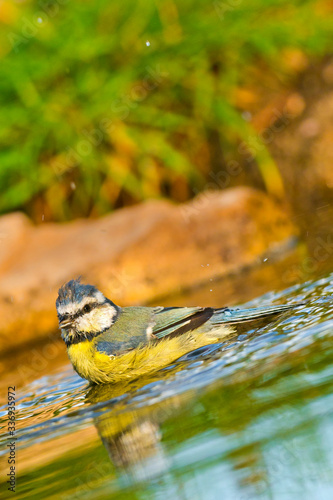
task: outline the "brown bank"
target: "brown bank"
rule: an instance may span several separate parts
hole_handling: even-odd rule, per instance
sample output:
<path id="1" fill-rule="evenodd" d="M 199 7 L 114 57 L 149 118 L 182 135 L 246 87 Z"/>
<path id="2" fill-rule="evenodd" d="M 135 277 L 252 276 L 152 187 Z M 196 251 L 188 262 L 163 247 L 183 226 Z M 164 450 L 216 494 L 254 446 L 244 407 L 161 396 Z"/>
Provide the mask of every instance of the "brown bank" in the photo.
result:
<path id="1" fill-rule="evenodd" d="M 36 227 L 21 213 L 13 213 L 0 218 L 0 334 L 0 351 L 4 351 L 31 340 L 44 337 L 58 327 L 54 304 L 59 286 L 69 279 L 82 275 L 83 279 L 98 285 L 113 300 L 121 305 L 145 303 L 196 285 L 212 277 L 219 276 L 256 263 L 265 251 L 283 249 L 296 232 L 286 214 L 274 202 L 261 192 L 246 188 L 236 188 L 220 192 L 204 193 L 189 203 L 177 206 L 165 201 L 152 201 L 117 211 L 98 220 L 79 220 L 65 224 L 46 223 Z"/>

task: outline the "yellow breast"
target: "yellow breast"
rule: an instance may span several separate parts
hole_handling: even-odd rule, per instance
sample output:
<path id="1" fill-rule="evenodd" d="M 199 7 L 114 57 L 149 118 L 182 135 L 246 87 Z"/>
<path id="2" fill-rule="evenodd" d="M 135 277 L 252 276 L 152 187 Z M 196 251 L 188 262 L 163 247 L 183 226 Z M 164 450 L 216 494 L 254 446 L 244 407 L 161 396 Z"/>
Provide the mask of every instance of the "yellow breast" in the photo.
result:
<path id="1" fill-rule="evenodd" d="M 169 339 L 167 338 L 155 343 L 134 350 L 119 356 L 111 357 L 96 350 L 93 342 L 87 341 L 72 345 L 68 347 L 68 354 L 74 368 L 80 376 L 94 383 L 112 383 L 123 382 L 158 370 L 168 365 L 185 354 L 193 350 L 218 341 L 229 334 L 231 330 L 223 327 L 223 331 L 205 333 L 191 333 Z"/>
<path id="2" fill-rule="evenodd" d="M 95 358 L 94 346 L 89 340 L 70 345 L 67 350 L 70 360 L 74 368 L 80 376 L 89 380 L 91 379 L 91 374 L 93 373 L 95 365 L 94 356 Z"/>

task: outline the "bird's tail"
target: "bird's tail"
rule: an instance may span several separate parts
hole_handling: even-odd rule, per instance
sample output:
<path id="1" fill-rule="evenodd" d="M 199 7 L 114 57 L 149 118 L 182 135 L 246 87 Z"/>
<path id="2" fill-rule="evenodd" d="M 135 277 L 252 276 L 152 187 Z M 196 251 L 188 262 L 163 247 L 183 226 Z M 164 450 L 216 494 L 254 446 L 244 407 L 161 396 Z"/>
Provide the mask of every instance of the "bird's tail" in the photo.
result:
<path id="1" fill-rule="evenodd" d="M 230 309 L 228 308 L 216 309 L 210 321 L 215 324 L 232 323 L 243 323 L 256 320 L 259 320 L 268 316 L 279 314 L 292 309 L 296 307 L 301 304 L 296 304 L 290 305 L 281 305 L 263 306 L 255 308 L 245 309 Z"/>

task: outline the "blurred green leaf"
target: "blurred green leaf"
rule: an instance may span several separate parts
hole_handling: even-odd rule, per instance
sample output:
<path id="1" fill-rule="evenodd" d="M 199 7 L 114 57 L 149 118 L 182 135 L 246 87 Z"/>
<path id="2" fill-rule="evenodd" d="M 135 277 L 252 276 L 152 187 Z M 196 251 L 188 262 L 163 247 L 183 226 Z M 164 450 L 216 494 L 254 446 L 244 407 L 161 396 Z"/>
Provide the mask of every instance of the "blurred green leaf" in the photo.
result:
<path id="1" fill-rule="evenodd" d="M 33 216 L 33 201 L 39 198 L 49 206 L 48 215 L 54 220 L 100 214 L 122 204 L 165 193 L 164 186 L 183 179 L 191 193 L 203 189 L 216 162 L 217 147 L 222 157 L 225 151 L 237 150 L 239 144 L 256 132 L 242 117 L 234 94 L 236 89 L 250 85 L 253 89 L 268 74 L 286 83 L 294 74 L 285 67 L 284 50 L 297 50 L 309 56 L 321 56 L 331 51 L 333 20 L 328 2 L 273 0 L 249 0 L 245 2 L 190 0 L 175 2 L 149 0 L 113 2 L 98 0 L 41 3 L 35 0 L 16 4 L 10 23 L 3 24 L 0 39 L 2 113 L 0 117 L 0 212 L 21 209 Z M 265 146 L 258 151 L 255 159 L 267 190 L 281 196 L 283 189 L 280 175 Z M 135 143 L 135 151 L 120 151 L 115 138 L 120 126 Z M 111 167 L 120 159 L 127 164 L 126 170 Z M 63 208 L 52 198 L 59 189 Z M 76 187 L 74 193 L 70 186 L 73 181 Z"/>

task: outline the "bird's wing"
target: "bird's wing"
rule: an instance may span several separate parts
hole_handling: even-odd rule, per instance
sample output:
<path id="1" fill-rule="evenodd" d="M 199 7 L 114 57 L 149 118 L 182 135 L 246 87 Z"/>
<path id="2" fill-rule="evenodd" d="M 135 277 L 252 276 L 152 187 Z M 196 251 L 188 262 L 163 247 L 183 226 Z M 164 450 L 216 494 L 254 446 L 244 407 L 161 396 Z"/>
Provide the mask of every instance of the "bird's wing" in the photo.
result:
<path id="1" fill-rule="evenodd" d="M 154 317 L 154 324 L 152 327 L 152 335 L 159 339 L 169 336 L 173 336 L 182 334 L 195 329 L 199 327 L 210 319 L 214 313 L 214 308 L 188 307 L 169 307 L 167 308 L 157 308 Z"/>
<path id="2" fill-rule="evenodd" d="M 241 324 L 252 321 L 259 320 L 263 318 L 282 313 L 297 306 L 294 305 L 273 305 L 271 306 L 262 306 L 257 308 L 245 309 L 236 309 L 222 308 L 218 309 L 194 307 L 181 307 L 157 308 L 154 318 L 155 324 L 152 331 L 153 336 L 159 339 L 169 336 L 179 335 L 194 330 L 198 328 L 208 321 L 212 327 L 224 324 Z"/>
<path id="3" fill-rule="evenodd" d="M 245 309 L 231 309 L 227 308 L 219 309 L 215 309 L 212 317 L 210 322 L 217 325 L 226 323 L 227 324 L 232 324 L 243 323 L 247 322 L 252 321 L 276 314 L 280 314 L 286 311 L 294 308 L 301 304 L 291 305 L 281 305 L 263 306 L 255 308 Z"/>

